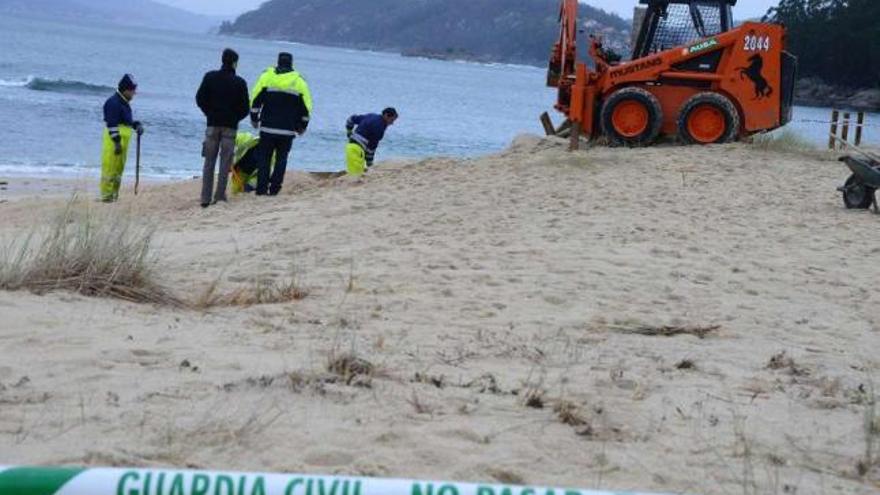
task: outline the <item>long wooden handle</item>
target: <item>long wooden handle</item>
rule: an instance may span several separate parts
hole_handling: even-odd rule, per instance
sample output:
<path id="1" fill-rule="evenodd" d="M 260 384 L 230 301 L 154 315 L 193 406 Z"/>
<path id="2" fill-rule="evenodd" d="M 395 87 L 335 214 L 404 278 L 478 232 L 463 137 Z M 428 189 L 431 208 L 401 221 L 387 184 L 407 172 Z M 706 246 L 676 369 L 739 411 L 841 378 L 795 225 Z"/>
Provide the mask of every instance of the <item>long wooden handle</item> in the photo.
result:
<path id="1" fill-rule="evenodd" d="M 140 134 L 137 135 L 136 152 L 136 174 L 134 190 L 134 194 L 137 195 L 139 187 L 140 166 L 141 148 L 141 138 Z"/>
<path id="2" fill-rule="evenodd" d="M 880 161 L 880 156 L 857 145 L 850 143 L 838 136 L 830 134 L 831 139 L 839 142 L 847 147 L 851 148 L 858 153 L 863 155 L 868 158 L 872 159 L 876 161 Z"/>

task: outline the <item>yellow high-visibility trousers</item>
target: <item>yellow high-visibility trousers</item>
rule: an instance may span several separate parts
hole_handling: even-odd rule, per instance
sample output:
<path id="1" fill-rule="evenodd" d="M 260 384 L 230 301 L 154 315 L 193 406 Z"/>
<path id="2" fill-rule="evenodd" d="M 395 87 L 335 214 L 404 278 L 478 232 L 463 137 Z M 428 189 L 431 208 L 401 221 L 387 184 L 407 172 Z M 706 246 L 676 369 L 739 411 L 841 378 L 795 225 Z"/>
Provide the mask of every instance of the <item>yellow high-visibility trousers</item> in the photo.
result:
<path id="1" fill-rule="evenodd" d="M 102 171 L 100 185 L 101 200 L 111 202 L 117 200 L 127 158 L 129 145 L 133 132 L 131 127 L 120 125 L 119 129 L 121 140 L 122 151 L 118 156 L 115 152 L 115 147 L 109 132 L 106 128 L 104 130 L 102 152 Z"/>
<path id="2" fill-rule="evenodd" d="M 346 153 L 347 171 L 349 175 L 356 176 L 360 176 L 364 174 L 366 170 L 366 158 L 364 149 L 359 144 L 349 143 L 346 147 Z"/>

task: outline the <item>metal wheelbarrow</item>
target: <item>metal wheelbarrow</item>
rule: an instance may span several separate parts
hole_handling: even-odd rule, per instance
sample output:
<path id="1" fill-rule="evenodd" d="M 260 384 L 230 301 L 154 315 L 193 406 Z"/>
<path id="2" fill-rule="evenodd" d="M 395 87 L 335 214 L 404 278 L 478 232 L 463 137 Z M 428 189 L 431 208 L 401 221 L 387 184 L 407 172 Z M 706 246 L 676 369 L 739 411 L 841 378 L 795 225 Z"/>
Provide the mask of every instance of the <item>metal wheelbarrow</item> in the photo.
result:
<path id="1" fill-rule="evenodd" d="M 839 159 L 845 163 L 853 173 L 847 180 L 844 185 L 838 188 L 842 195 L 845 206 L 849 209 L 869 209 L 873 203 L 875 213 L 880 213 L 876 196 L 877 191 L 880 187 L 880 161 L 872 158 L 859 158 L 851 156 L 845 156 Z"/>

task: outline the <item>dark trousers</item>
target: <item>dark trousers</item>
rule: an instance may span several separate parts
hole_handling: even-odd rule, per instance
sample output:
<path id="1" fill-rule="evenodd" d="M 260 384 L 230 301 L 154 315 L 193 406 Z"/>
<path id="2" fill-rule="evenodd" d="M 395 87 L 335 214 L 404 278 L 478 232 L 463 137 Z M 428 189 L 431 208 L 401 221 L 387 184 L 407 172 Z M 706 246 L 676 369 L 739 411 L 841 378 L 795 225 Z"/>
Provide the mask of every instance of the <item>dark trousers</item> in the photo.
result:
<path id="1" fill-rule="evenodd" d="M 258 148 L 258 173 L 256 195 L 277 195 L 282 187 L 287 166 L 288 156 L 292 146 L 294 136 L 283 136 L 261 132 Z M 271 160 L 274 152 L 277 161 L 270 178 Z"/>

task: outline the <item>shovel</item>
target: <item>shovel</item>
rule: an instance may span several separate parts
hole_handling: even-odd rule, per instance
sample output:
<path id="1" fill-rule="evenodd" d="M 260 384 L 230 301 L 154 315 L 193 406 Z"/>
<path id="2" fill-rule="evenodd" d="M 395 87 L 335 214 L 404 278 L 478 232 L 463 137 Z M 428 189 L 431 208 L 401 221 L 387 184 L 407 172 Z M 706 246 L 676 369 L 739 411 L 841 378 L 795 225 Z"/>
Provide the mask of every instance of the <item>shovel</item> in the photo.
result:
<path id="1" fill-rule="evenodd" d="M 140 168 L 141 154 L 141 135 L 138 133 L 136 143 L 136 168 L 135 175 L 134 194 L 137 196 L 139 187 Z"/>

